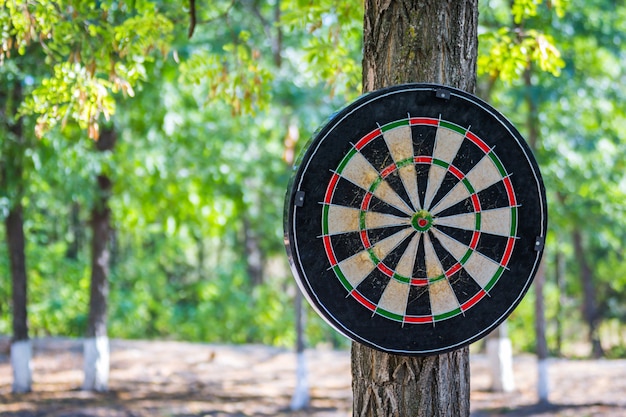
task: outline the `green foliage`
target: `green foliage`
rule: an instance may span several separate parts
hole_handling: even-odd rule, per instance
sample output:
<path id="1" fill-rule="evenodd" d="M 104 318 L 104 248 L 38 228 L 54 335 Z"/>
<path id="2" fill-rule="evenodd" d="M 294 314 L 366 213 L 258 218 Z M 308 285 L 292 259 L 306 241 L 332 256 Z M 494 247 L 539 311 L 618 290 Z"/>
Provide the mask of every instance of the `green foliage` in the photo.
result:
<path id="1" fill-rule="evenodd" d="M 34 335 L 56 334 L 82 337 L 86 325 L 89 272 L 89 210 L 94 200 L 96 174 L 105 173 L 113 180 L 113 228 L 109 330 L 112 337 L 169 338 L 211 342 L 264 343 L 291 346 L 295 338 L 293 305 L 296 288 L 285 264 L 282 238 L 282 204 L 290 172 L 288 163 L 323 119 L 360 92 L 362 8 L 350 1 L 220 1 L 198 4 L 193 38 L 188 39 L 188 12 L 177 3 L 153 1 L 89 1 L 33 2 L 0 0 L 0 84 L 10 86 L 18 79 L 27 99 L 20 103 L 2 95 L 1 163 L 22 160 L 25 173 L 10 177 L 11 188 L 0 189 L 0 218 L 18 197 L 25 206 L 31 330 Z M 626 120 L 625 34 L 626 8 L 608 1 L 554 0 L 480 1 L 479 94 L 485 96 L 527 134 L 532 123 L 540 126 L 536 152 L 549 194 L 550 230 L 546 244 L 548 341 L 554 352 L 560 339 L 566 342 L 580 340 L 582 286 L 578 277 L 580 266 L 572 248 L 572 231 L 582 230 L 587 257 L 595 273 L 599 314 L 606 323 L 626 322 L 622 293 L 626 287 L 625 253 L 626 139 L 622 130 Z M 533 289 L 510 318 L 510 332 L 517 349 L 533 350 Z M 5 245 L 0 245 L 0 333 L 11 332 L 9 268 Z M 343 346 L 347 343 L 309 309 L 307 325 L 308 342 Z M 114 127 L 119 137 L 115 152 L 93 152 L 93 142 L 83 136 L 97 137 L 102 122 Z M 43 137 L 17 146 L 6 125 L 22 115 L 25 130 Z M 253 285 L 246 246 L 256 245 L 262 257 L 263 283 Z M 562 281 L 556 282 L 557 252 L 565 258 Z M 620 355 L 619 345 L 611 353 Z"/>
<path id="2" fill-rule="evenodd" d="M 327 0 L 313 2 L 306 0 L 289 0 L 281 2 L 281 9 L 283 14 L 282 23 L 293 33 L 304 37 L 304 43 L 299 50 L 289 50 L 289 54 L 296 54 L 299 60 L 306 62 L 307 66 L 301 66 L 301 70 L 306 71 L 319 80 L 324 80 L 331 88 L 331 93 L 343 94 L 347 100 L 355 98 L 361 92 L 361 50 L 363 26 L 362 22 L 363 14 L 362 4 L 356 4 L 352 1 L 346 0 L 339 1 Z"/>
<path id="3" fill-rule="evenodd" d="M 172 40 L 173 23 L 164 15 L 158 12 L 157 4 L 150 2 L 133 2 L 131 6 L 125 2 L 112 1 L 104 2 L 88 2 L 71 0 L 52 2 L 36 2 L 1 0 L 0 5 L 0 65 L 15 51 L 21 55 L 36 53 L 42 55 L 50 71 L 24 103 L 21 110 L 22 114 L 37 114 L 37 133 L 40 137 L 60 122 L 63 127 L 69 122 L 78 123 L 81 129 L 88 128 L 89 138 L 98 139 L 101 115 L 107 120 L 115 109 L 114 95 L 119 92 L 133 96 L 135 85 L 144 78 L 146 61 L 150 61 L 152 51 L 159 50 L 165 54 Z"/>
<path id="4" fill-rule="evenodd" d="M 273 79 L 271 72 L 262 63 L 260 59 L 261 53 L 250 44 L 250 33 L 242 30 L 238 35 L 236 43 L 228 43 L 223 45 L 221 54 L 212 54 L 210 50 L 198 48 L 180 65 L 181 81 L 200 86 L 204 91 L 208 91 L 206 101 L 222 100 L 231 107 L 233 116 L 238 116 L 244 114 L 253 114 L 260 110 L 266 110 L 270 100 L 270 85 Z"/>
<path id="5" fill-rule="evenodd" d="M 503 23 L 498 16 L 503 16 L 490 8 L 491 4 L 487 4 L 483 9 L 486 16 L 482 25 L 488 26 L 490 30 L 483 29 L 479 37 L 480 52 L 478 60 L 478 75 L 483 74 L 509 82 L 519 79 L 533 64 L 538 65 L 541 71 L 558 76 L 565 64 L 557 47 L 554 37 L 545 32 L 545 25 L 549 23 L 553 13 L 561 17 L 564 12 L 563 2 L 554 2 L 539 13 L 542 0 L 515 0 L 510 9 L 512 20 Z M 554 5 L 554 11 L 549 9 Z"/>
<path id="6" fill-rule="evenodd" d="M 499 27 L 497 36 L 490 32 L 481 36 L 483 55 L 496 51 L 496 58 L 483 56 L 479 66 L 484 76 L 493 77 L 481 83 L 491 100 L 528 135 L 530 124 L 536 124 L 539 134 L 536 152 L 547 188 L 550 217 L 546 256 L 546 297 L 549 345 L 555 350 L 557 341 L 557 321 L 561 322 L 561 336 L 565 342 L 582 342 L 587 332 L 581 332 L 581 310 L 584 290 L 580 280 L 581 260 L 574 256 L 572 237 L 575 230 L 582 234 L 586 260 L 592 269 L 598 313 L 602 321 L 624 320 L 620 290 L 626 285 L 626 273 L 623 269 L 626 218 L 623 202 L 626 196 L 623 154 L 626 150 L 626 137 L 623 131 L 624 117 L 626 113 L 623 62 L 626 55 L 623 27 L 626 8 L 611 2 L 599 0 L 592 3 L 573 1 L 565 6 L 561 3 L 537 4 L 536 14 L 528 8 L 531 2 L 513 2 L 518 8 L 507 13 L 507 5 L 501 4 L 499 8 L 484 10 L 483 24 L 489 27 Z M 532 324 L 534 314 L 530 306 L 516 311 L 512 334 L 520 346 L 530 349 L 534 342 Z M 544 36 L 548 41 L 547 65 L 542 65 L 542 59 L 524 53 L 521 48 L 531 30 L 536 32 L 532 37 Z M 562 282 L 556 283 L 557 262 L 554 254 L 560 252 L 564 258 Z M 510 45 L 499 52 L 497 43 L 506 36 Z M 531 43 L 526 52 L 535 50 Z M 495 75 L 504 83 L 496 82 Z"/>

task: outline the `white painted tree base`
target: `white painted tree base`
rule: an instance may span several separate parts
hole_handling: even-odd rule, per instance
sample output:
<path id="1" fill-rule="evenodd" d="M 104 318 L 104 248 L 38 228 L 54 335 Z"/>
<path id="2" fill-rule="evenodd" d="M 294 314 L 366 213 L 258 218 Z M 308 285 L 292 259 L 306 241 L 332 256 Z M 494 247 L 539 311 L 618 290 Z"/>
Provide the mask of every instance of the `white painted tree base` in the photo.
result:
<path id="1" fill-rule="evenodd" d="M 513 371 L 513 364 L 512 345 L 509 338 L 491 338 L 487 340 L 487 354 L 492 375 L 492 390 L 496 392 L 511 392 L 515 390 L 514 376 Z"/>
<path id="2" fill-rule="evenodd" d="M 290 407 L 291 411 L 296 411 L 304 409 L 309 406 L 310 398 L 309 394 L 308 371 L 306 360 L 304 352 L 299 352 L 297 356 L 296 385 L 294 393 L 291 400 Z"/>
<path id="3" fill-rule="evenodd" d="M 549 365 L 547 359 L 539 359 L 538 362 L 538 377 L 537 386 L 539 402 L 545 403 L 549 402 L 549 378 L 548 371 Z"/>
<path id="4" fill-rule="evenodd" d="M 83 390 L 103 392 L 108 390 L 109 366 L 109 342 L 108 337 L 104 336 L 105 337 L 87 338 L 84 342 L 84 377 Z"/>
<path id="5" fill-rule="evenodd" d="M 15 341 L 11 345 L 11 363 L 13 371 L 13 384 L 12 389 L 13 393 L 23 393 L 31 391 L 32 383 L 32 369 L 31 365 L 32 349 L 32 345 L 30 340 Z"/>

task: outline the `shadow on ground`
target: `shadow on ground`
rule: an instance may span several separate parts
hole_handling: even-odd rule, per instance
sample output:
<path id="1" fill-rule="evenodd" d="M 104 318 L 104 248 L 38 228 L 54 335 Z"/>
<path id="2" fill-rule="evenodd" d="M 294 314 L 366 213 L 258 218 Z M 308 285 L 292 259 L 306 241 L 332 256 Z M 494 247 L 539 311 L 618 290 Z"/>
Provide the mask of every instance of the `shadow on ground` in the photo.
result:
<path id="1" fill-rule="evenodd" d="M 295 385 L 296 357 L 290 350 L 255 345 L 213 345 L 157 341 L 111 341 L 110 393 L 90 393 L 79 390 L 82 379 L 82 352 L 80 340 L 45 338 L 34 341 L 34 377 L 33 392 L 20 395 L 11 394 L 11 373 L 8 355 L 0 353 L 0 416 L 7 417 L 300 417 L 350 417 L 352 401 L 349 352 L 323 349 L 310 350 L 306 353 L 310 376 L 311 408 L 293 413 L 288 407 Z M 471 397 L 472 417 L 584 417 L 621 417 L 626 415 L 626 360 L 575 361 L 555 360 L 550 363 L 551 404 L 537 404 L 535 359 L 531 356 L 516 356 L 514 366 L 516 390 L 510 394 L 489 392 L 490 382 L 488 362 L 482 355 L 473 355 L 471 360 L 472 390 Z"/>

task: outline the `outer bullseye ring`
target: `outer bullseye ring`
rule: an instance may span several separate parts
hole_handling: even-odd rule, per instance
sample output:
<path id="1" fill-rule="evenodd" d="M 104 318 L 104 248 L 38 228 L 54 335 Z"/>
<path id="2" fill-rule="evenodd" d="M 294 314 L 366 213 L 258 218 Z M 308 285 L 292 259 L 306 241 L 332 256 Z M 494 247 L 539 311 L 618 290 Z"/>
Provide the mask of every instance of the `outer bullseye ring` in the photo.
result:
<path id="1" fill-rule="evenodd" d="M 425 232 L 429 230 L 433 223 L 433 217 L 428 211 L 424 210 L 420 210 L 413 215 L 411 219 L 411 224 L 417 231 L 421 232 Z"/>

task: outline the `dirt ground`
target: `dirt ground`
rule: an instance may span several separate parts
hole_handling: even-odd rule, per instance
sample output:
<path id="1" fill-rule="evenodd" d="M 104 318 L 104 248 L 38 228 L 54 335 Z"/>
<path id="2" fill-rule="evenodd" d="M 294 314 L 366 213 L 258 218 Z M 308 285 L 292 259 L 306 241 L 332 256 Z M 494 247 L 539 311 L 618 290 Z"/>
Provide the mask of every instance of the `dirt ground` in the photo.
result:
<path id="1" fill-rule="evenodd" d="M 289 412 L 290 399 L 295 385 L 296 356 L 288 350 L 256 345 L 235 346 L 182 343 L 112 340 L 111 346 L 110 392 L 103 394 L 84 392 L 79 389 L 82 378 L 82 344 L 76 340 L 48 338 L 34 340 L 33 393 L 17 395 L 11 394 L 11 372 L 6 346 L 0 346 L 0 416 L 15 417 L 259 417 L 271 416 L 284 417 L 347 417 L 351 415 L 350 352 L 319 349 L 307 351 L 307 358 L 310 375 L 311 406 L 307 411 Z M 550 365 L 551 393 L 549 405 L 538 406 L 535 392 L 536 364 L 532 356 L 516 357 L 514 366 L 517 390 L 509 395 L 489 392 L 490 379 L 486 359 L 480 355 L 473 355 L 471 364 L 472 386 L 471 400 L 473 417 L 523 417 L 527 416 L 550 417 L 590 416 L 601 417 L 626 416 L 626 360 L 612 361 L 579 361 L 553 360 Z"/>

